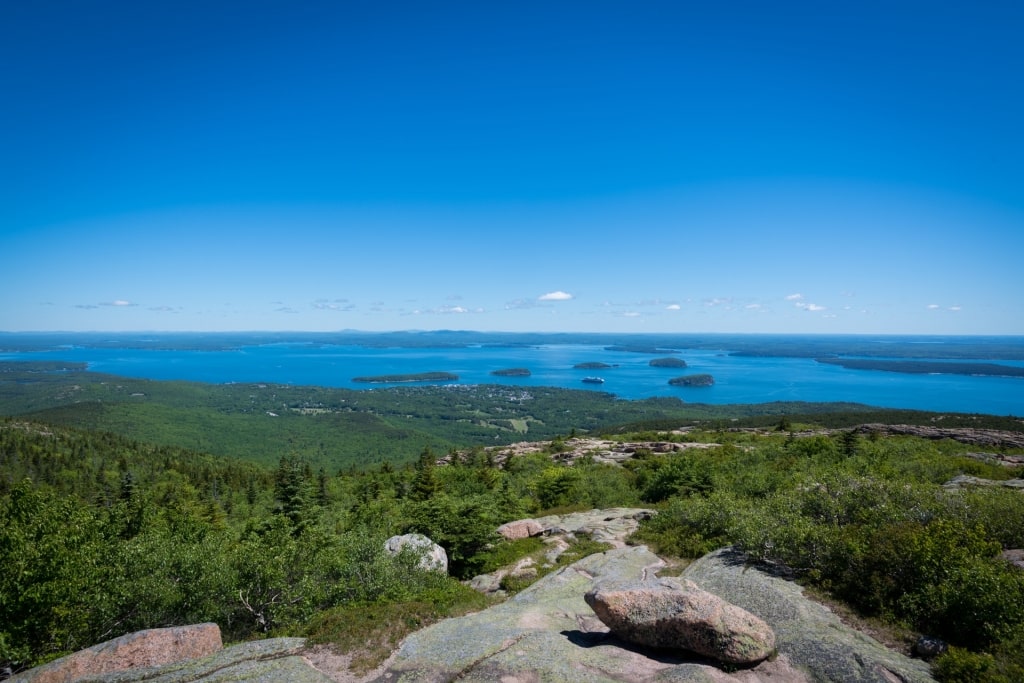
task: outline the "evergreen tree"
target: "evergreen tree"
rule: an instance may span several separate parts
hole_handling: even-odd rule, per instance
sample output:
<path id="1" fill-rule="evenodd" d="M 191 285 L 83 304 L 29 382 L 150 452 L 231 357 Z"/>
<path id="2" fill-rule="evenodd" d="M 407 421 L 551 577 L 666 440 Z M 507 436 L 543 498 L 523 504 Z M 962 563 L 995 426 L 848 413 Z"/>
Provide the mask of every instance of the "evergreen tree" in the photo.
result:
<path id="1" fill-rule="evenodd" d="M 325 469 L 322 467 L 318 470 L 317 479 L 317 502 L 322 507 L 327 507 L 330 502 L 330 498 L 327 483 L 327 477 Z"/>
<path id="2" fill-rule="evenodd" d="M 254 477 L 250 477 L 247 484 L 246 495 L 247 502 L 251 505 L 256 503 L 258 496 L 258 492 L 256 486 L 256 482 Z"/>
<path id="3" fill-rule="evenodd" d="M 144 519 L 144 507 L 142 497 L 138 490 L 134 475 L 129 469 L 122 475 L 115 516 L 120 518 L 121 533 L 124 538 L 132 538 L 141 532 Z"/>
<path id="4" fill-rule="evenodd" d="M 840 433 L 840 443 L 842 451 L 845 457 L 849 458 L 855 456 L 857 452 L 859 437 L 853 430 L 847 430 Z"/>
<path id="5" fill-rule="evenodd" d="M 308 526 L 311 521 L 311 511 L 310 483 L 308 475 L 309 467 L 301 458 L 294 454 L 280 459 L 278 469 L 275 476 L 275 493 L 277 504 L 276 511 L 289 520 L 295 535 L 301 534 Z"/>
<path id="6" fill-rule="evenodd" d="M 410 498 L 415 501 L 423 501 L 428 500 L 438 493 L 440 486 L 435 474 L 436 459 L 429 447 L 425 447 L 420 456 L 416 466 Z"/>

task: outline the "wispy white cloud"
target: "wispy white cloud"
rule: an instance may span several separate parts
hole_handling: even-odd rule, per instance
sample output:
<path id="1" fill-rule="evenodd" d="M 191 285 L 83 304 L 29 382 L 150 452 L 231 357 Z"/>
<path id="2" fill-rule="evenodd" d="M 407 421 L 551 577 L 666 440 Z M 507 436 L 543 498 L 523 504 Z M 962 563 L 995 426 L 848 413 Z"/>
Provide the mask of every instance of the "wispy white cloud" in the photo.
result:
<path id="1" fill-rule="evenodd" d="M 790 301 L 798 301 L 803 299 L 803 295 L 800 293 L 793 293 L 785 297 L 785 300 Z"/>
<path id="2" fill-rule="evenodd" d="M 728 306 L 732 304 L 732 299 L 728 297 L 713 297 L 715 298 L 706 299 L 704 302 L 705 305 L 710 307 L 723 306 Z"/>
<path id="3" fill-rule="evenodd" d="M 745 305 L 744 308 L 748 310 L 757 310 L 762 308 L 762 305 L 758 303 L 751 303 Z"/>
<path id="4" fill-rule="evenodd" d="M 430 309 L 417 309 L 412 312 L 417 315 L 455 315 L 478 314 L 486 312 L 482 307 L 472 308 L 456 305 L 444 305 L 439 307 Z"/>
<path id="5" fill-rule="evenodd" d="M 340 311 L 351 311 L 356 309 L 356 305 L 350 302 L 346 299 L 341 299 L 329 300 L 319 299 L 312 303 L 312 307 L 317 310 Z"/>
<path id="6" fill-rule="evenodd" d="M 811 312 L 818 312 L 826 310 L 826 307 L 812 303 L 804 302 L 798 302 L 794 305 L 798 308 Z"/>
<path id="7" fill-rule="evenodd" d="M 516 299 L 505 304 L 505 310 L 525 310 L 539 307 L 540 305 L 537 300 L 527 299 Z"/>
<path id="8" fill-rule="evenodd" d="M 126 300 L 120 299 L 104 302 L 96 304 L 78 304 L 74 305 L 75 308 L 86 309 L 95 309 L 101 307 L 130 307 L 139 305 Z"/>
<path id="9" fill-rule="evenodd" d="M 622 307 L 629 308 L 662 306 L 664 302 L 659 299 L 643 299 L 641 300 L 635 300 L 627 302 L 619 302 L 608 300 L 604 301 L 600 306 L 607 307 Z"/>
<path id="10" fill-rule="evenodd" d="M 564 301 L 571 300 L 575 297 L 571 294 L 560 290 L 559 291 L 549 292 L 538 297 L 538 301 Z"/>
<path id="11" fill-rule="evenodd" d="M 926 308 L 930 310 L 938 310 L 941 306 L 937 304 L 928 304 Z"/>
<path id="12" fill-rule="evenodd" d="M 949 307 L 948 310 L 956 312 L 962 310 L 962 307 L 958 305 L 954 305 Z"/>
<path id="13" fill-rule="evenodd" d="M 664 308 L 666 309 L 664 310 L 676 311 L 681 310 L 681 306 L 678 304 L 670 304 Z"/>

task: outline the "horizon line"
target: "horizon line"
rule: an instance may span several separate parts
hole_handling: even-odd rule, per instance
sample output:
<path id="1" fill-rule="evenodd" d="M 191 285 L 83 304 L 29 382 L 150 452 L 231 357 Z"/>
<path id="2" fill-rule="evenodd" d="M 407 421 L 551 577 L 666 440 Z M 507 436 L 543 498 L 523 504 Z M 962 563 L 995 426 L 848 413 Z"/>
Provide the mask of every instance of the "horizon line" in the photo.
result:
<path id="1" fill-rule="evenodd" d="M 794 332 L 736 331 L 726 332 L 704 331 L 675 331 L 671 332 L 590 330 L 586 331 L 513 330 L 486 330 L 442 328 L 430 329 L 409 328 L 405 329 L 371 330 L 344 328 L 339 330 L 263 329 L 214 330 L 163 330 L 149 329 L 87 330 L 0 330 L 0 335 L 64 334 L 69 335 L 77 334 L 90 335 L 108 334 L 155 335 L 196 334 L 217 335 L 258 334 L 275 335 L 328 335 L 351 334 L 355 335 L 390 334 L 437 334 L 441 333 L 460 334 L 501 335 L 597 335 L 620 336 L 677 336 L 700 335 L 731 336 L 799 336 L 844 337 L 869 336 L 882 337 L 961 337 L 968 338 L 991 337 L 1024 337 L 1024 333 L 946 333 L 924 332 Z"/>

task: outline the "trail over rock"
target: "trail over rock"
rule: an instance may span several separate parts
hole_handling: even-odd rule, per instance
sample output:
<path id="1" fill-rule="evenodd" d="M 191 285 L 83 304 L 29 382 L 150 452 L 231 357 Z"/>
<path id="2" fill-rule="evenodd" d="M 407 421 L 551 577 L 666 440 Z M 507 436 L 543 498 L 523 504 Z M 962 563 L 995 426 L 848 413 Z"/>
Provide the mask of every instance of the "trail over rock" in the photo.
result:
<path id="1" fill-rule="evenodd" d="M 805 598 L 799 586 L 744 565 L 740 557 L 725 550 L 710 555 L 693 564 L 681 577 L 760 618 L 775 631 L 777 655 L 750 667 L 727 672 L 714 662 L 696 655 L 633 645 L 611 634 L 582 597 L 596 585 L 636 582 L 651 578 L 665 564 L 644 546 L 618 548 L 590 556 L 545 577 L 503 603 L 474 614 L 439 622 L 407 637 L 376 683 L 461 681 L 492 682 L 565 681 L 575 683 L 760 683 L 830 681 L 841 683 L 924 683 L 933 681 L 927 664 L 891 651 L 869 637 L 848 628 L 823 607 Z"/>

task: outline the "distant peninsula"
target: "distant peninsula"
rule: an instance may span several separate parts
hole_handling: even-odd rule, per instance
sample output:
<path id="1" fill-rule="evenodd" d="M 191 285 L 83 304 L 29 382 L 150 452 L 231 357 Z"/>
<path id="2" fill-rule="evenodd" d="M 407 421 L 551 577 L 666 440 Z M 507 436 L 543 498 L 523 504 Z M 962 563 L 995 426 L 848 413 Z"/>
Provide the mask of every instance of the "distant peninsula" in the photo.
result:
<path id="1" fill-rule="evenodd" d="M 1024 368 L 990 363 L 952 362 L 901 360 L 859 359 L 836 358 L 817 358 L 816 362 L 841 366 L 848 369 L 869 370 L 919 374 L 950 374 L 982 376 L 1024 377 Z"/>
<path id="2" fill-rule="evenodd" d="M 615 366 L 602 362 L 584 362 L 575 364 L 573 367 L 575 369 L 585 369 L 589 370 L 594 369 L 606 369 L 611 368 Z"/>
<path id="3" fill-rule="evenodd" d="M 694 374 L 673 378 L 668 381 L 669 385 L 692 387 L 708 387 L 714 385 L 714 379 L 712 375 L 708 374 Z"/>
<path id="4" fill-rule="evenodd" d="M 662 358 L 653 359 L 649 362 L 649 366 L 653 367 L 668 368 L 686 368 L 687 364 L 686 361 L 678 358 L 670 357 Z"/>
<path id="5" fill-rule="evenodd" d="M 680 352 L 672 349 L 666 349 L 649 346 L 637 345 L 617 345 L 604 347 L 606 351 L 624 352 L 648 354 L 675 354 Z"/>
<path id="6" fill-rule="evenodd" d="M 494 370 L 489 373 L 494 376 L 513 377 L 527 377 L 531 376 L 531 371 L 526 368 L 510 368 Z"/>
<path id="7" fill-rule="evenodd" d="M 387 375 L 353 377 L 352 382 L 369 383 L 395 383 L 418 382 L 453 381 L 459 380 L 459 376 L 455 374 L 446 372 L 425 372 L 423 373 L 397 374 Z"/>

